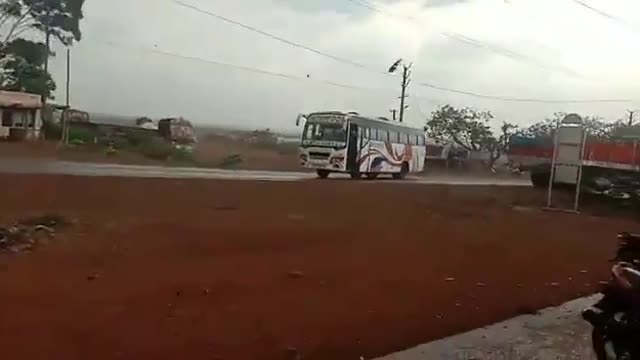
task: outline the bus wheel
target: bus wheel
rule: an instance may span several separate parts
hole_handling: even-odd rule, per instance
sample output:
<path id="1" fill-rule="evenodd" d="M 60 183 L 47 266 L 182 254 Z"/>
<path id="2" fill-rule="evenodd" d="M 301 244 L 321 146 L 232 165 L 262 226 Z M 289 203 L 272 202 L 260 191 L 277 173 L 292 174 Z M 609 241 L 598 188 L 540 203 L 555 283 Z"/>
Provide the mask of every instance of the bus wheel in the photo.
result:
<path id="1" fill-rule="evenodd" d="M 362 177 L 362 173 L 358 172 L 351 172 L 350 175 L 351 178 L 354 179 L 360 179 Z"/>
<path id="2" fill-rule="evenodd" d="M 393 173 L 392 175 L 393 179 L 404 179 L 407 175 L 409 172 L 409 166 L 406 162 L 402 164 L 401 171 L 398 173 Z"/>
<path id="3" fill-rule="evenodd" d="M 370 180 L 374 180 L 377 179 L 379 174 L 377 173 L 367 173 L 366 176 L 366 178 Z"/>
<path id="4" fill-rule="evenodd" d="M 328 170 L 324 170 L 320 169 L 316 171 L 319 178 L 324 179 L 325 179 L 329 176 L 330 172 Z"/>

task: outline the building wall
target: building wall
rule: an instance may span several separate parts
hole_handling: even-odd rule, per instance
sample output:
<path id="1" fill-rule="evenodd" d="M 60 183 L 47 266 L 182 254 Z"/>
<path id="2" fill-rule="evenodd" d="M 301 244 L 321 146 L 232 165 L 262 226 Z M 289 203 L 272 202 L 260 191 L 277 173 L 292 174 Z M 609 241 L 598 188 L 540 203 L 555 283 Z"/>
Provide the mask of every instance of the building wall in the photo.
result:
<path id="1" fill-rule="evenodd" d="M 10 111 L 12 115 L 9 123 L 5 121 L 0 121 L 0 138 L 9 138 L 12 128 L 17 128 L 26 129 L 25 138 L 28 140 L 35 140 L 39 138 L 42 125 L 42 121 L 40 117 L 40 109 L 19 109 L 13 108 L 9 109 L 5 108 L 0 108 L 0 120 L 3 120 L 5 112 Z"/>

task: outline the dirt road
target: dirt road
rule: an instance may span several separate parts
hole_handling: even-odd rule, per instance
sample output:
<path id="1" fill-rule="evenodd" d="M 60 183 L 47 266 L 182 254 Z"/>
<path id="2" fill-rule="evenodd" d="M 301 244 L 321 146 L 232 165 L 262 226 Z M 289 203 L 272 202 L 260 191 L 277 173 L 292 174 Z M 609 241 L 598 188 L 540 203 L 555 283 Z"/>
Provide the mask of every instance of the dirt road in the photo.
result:
<path id="1" fill-rule="evenodd" d="M 55 212 L 76 220 L 77 224 L 31 254 L 0 255 L 0 348 L 3 359 L 296 359 L 359 359 L 379 356 L 593 292 L 598 281 L 606 277 L 608 257 L 614 248 L 616 231 L 635 228 L 627 221 L 542 212 L 521 207 L 525 204 L 542 205 L 545 195 L 530 188 L 429 186 L 337 181 L 272 182 L 103 178 L 1 175 L 0 187 L 5 189 L 0 210 L 0 224 L 28 214 Z"/>

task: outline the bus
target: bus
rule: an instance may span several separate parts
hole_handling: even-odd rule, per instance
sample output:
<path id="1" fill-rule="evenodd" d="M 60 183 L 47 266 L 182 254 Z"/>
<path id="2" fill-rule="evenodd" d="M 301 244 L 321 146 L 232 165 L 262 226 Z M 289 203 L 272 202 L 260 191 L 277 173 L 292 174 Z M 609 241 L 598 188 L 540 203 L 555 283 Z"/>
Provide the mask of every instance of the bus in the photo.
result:
<path id="1" fill-rule="evenodd" d="M 383 174 L 391 175 L 395 179 L 403 179 L 410 173 L 423 171 L 425 162 L 426 150 L 425 144 L 426 140 L 424 131 L 385 119 L 362 116 L 355 112 L 325 111 L 299 115 L 296 124 L 304 123 L 299 154 L 301 164 L 304 168 L 315 169 L 319 178 L 326 178 L 332 173 L 346 173 L 355 179 L 363 177 L 374 179 Z"/>

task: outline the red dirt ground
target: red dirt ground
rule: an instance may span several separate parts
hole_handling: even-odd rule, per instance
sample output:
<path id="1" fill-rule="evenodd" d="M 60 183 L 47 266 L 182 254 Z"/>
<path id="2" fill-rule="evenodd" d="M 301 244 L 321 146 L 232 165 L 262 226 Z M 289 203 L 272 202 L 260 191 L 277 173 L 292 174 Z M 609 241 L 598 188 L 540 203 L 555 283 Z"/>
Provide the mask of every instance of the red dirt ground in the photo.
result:
<path id="1" fill-rule="evenodd" d="M 52 211 L 77 220 L 75 225 L 35 252 L 0 256 L 0 356 L 4 359 L 138 359 L 294 359 L 297 352 L 301 359 L 349 359 L 370 358 L 507 318 L 529 309 L 540 308 L 595 291 L 597 282 L 607 277 L 607 260 L 615 247 L 615 232 L 634 229 L 634 224 L 627 221 L 512 208 L 512 204 L 541 203 L 544 195 L 527 188 L 461 187 L 339 181 L 284 183 L 163 180 L 1 175 L 0 187 L 5 190 L 0 208 L 0 224 L 28 215 Z"/>

